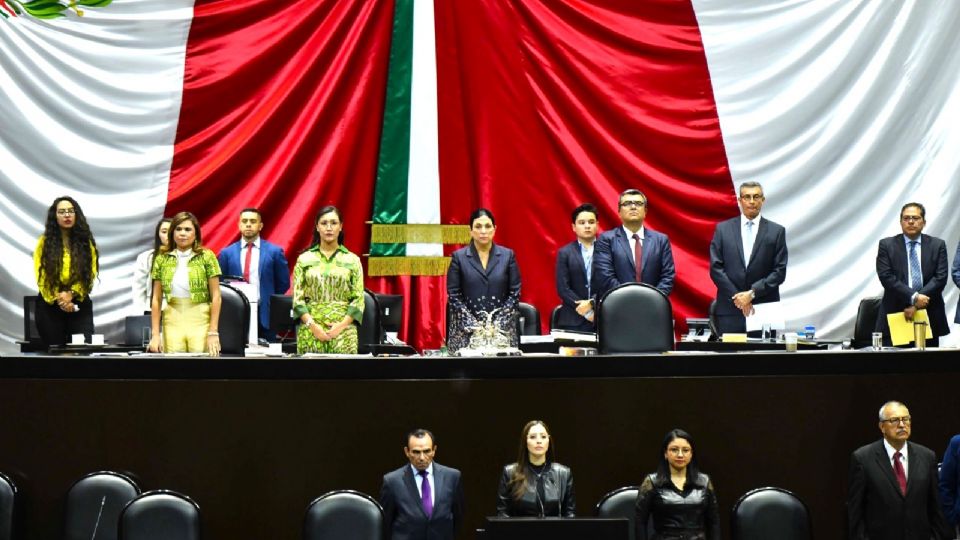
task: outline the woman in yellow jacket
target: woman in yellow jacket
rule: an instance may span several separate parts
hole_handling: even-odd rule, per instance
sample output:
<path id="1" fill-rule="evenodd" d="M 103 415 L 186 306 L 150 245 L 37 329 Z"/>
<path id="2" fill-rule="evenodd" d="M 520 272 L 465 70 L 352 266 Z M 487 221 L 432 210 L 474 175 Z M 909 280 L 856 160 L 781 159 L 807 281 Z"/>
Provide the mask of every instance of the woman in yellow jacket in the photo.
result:
<path id="1" fill-rule="evenodd" d="M 39 293 L 35 318 L 38 330 L 45 346 L 64 345 L 72 334 L 85 334 L 87 342 L 94 332 L 92 306 L 89 296 L 99 269 L 97 246 L 80 206 L 74 199 L 68 196 L 57 197 L 48 210 L 44 232 L 40 237 L 34 253 L 34 264 Z"/>

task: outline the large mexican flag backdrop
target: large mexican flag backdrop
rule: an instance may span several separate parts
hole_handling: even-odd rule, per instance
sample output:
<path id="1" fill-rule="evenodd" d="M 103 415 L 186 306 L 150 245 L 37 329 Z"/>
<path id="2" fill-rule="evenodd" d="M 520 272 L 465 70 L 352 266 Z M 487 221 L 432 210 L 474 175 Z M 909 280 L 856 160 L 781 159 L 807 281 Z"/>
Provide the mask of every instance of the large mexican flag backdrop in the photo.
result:
<path id="1" fill-rule="evenodd" d="M 371 222 L 433 225 L 465 224 L 470 210 L 485 205 L 497 215 L 497 242 L 516 250 L 523 283 L 522 299 L 538 306 L 545 320 L 558 300 L 554 289 L 555 252 L 573 237 L 568 213 L 582 201 L 599 205 L 602 228 L 617 226 L 616 194 L 630 186 L 642 189 L 651 201 L 646 225 L 671 236 L 679 276 L 671 298 L 677 320 L 704 315 L 715 290 L 708 276 L 708 246 L 715 222 L 736 215 L 735 186 L 745 180 L 761 181 L 768 195 L 763 215 L 786 226 L 790 256 L 783 301 L 793 324 L 814 323 L 828 337 L 850 336 L 859 298 L 881 292 L 874 268 L 877 240 L 898 232 L 897 210 L 908 200 L 926 204 L 929 233 L 947 239 L 952 260 L 960 232 L 960 127 L 960 59 L 955 44 L 960 2 L 853 0 L 811 2 L 576 0 L 229 0 L 60 0 L 0 0 L 0 331 L 7 348 L 22 334 L 22 296 L 36 293 L 31 256 L 46 208 L 57 195 L 72 194 L 87 214 L 102 253 L 100 279 L 93 294 L 97 327 L 111 329 L 129 312 L 134 256 L 150 245 L 155 223 L 162 216 L 189 209 L 200 217 L 204 243 L 216 251 L 235 239 L 238 210 L 255 205 L 264 213 L 264 237 L 284 247 L 291 262 L 310 240 L 314 214 L 324 204 L 337 204 L 345 215 L 345 246 L 359 254 L 437 257 L 453 248 L 428 234 L 408 237 L 406 245 L 371 244 Z M 371 290 L 407 294 L 405 338 L 418 347 L 437 347 L 443 339 L 445 278 L 425 276 L 366 278 Z M 951 282 L 945 291 L 951 319 L 958 291 Z"/>

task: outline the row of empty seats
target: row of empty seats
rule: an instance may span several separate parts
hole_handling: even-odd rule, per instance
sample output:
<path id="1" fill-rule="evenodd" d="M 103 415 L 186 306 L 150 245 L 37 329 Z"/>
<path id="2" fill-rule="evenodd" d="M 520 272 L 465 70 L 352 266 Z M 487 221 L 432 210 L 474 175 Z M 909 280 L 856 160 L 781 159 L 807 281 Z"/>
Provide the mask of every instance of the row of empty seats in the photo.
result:
<path id="1" fill-rule="evenodd" d="M 101 471 L 87 475 L 76 482 L 67 492 L 64 531 L 64 540 L 199 540 L 201 519 L 200 507 L 187 496 L 168 490 L 156 490 L 143 493 L 131 477 L 117 472 Z M 731 519 L 731 530 L 734 540 L 754 540 L 775 538 L 779 540 L 809 540 L 812 536 L 812 527 L 808 511 L 804 503 L 789 491 L 774 487 L 766 487 L 748 492 L 734 504 Z M 386 532 L 382 509 L 375 499 L 358 491 L 340 490 L 322 495 L 309 504 L 304 517 L 302 539 L 307 540 L 381 540 Z M 626 518 L 630 523 L 630 540 L 634 538 L 635 505 L 639 490 L 635 485 L 611 491 L 595 507 L 596 516 L 606 518 Z M 10 478 L 0 473 L 0 540 L 13 540 L 19 537 L 16 528 L 18 490 Z"/>

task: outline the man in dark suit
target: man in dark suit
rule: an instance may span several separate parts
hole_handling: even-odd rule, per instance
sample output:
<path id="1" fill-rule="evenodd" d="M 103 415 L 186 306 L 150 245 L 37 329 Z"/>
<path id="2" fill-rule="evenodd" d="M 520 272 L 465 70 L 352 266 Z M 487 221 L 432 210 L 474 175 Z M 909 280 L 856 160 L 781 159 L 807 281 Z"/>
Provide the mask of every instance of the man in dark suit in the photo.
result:
<path id="1" fill-rule="evenodd" d="M 385 525 L 391 540 L 452 540 L 460 526 L 463 514 L 463 491 L 460 471 L 434 462 L 436 447 L 432 433 L 424 429 L 417 429 L 409 432 L 404 452 L 410 464 L 384 475 L 380 496 L 380 503 L 384 512 Z"/>
<path id="2" fill-rule="evenodd" d="M 960 288 L 960 243 L 958 243 L 952 268 L 952 278 L 954 283 Z M 960 325 L 960 301 L 958 301 L 954 322 Z"/>
<path id="3" fill-rule="evenodd" d="M 556 266 L 556 286 L 558 295 L 562 302 L 556 320 L 557 327 L 561 329 L 588 332 L 595 332 L 593 306 L 591 292 L 592 259 L 597 230 L 597 209 L 589 203 L 578 206 L 572 213 L 572 228 L 576 236 L 575 240 L 564 246 L 558 251 Z"/>
<path id="4" fill-rule="evenodd" d="M 760 212 L 765 199 L 762 186 L 756 182 L 744 182 L 739 188 L 738 202 L 741 212 L 740 216 L 718 223 L 710 247 L 710 276 L 717 288 L 715 314 L 719 333 L 746 333 L 746 317 L 754 313 L 754 305 L 780 300 L 779 287 L 785 280 L 788 256 L 784 227 L 761 216 Z"/>
<path id="5" fill-rule="evenodd" d="M 879 428 L 884 437 L 880 440 L 857 449 L 851 456 L 847 504 L 850 540 L 922 540 L 954 538 L 942 514 L 938 497 L 938 478 L 936 457 L 933 451 L 919 444 L 907 442 L 911 434 L 911 415 L 903 403 L 891 401 L 881 407 L 879 415 Z"/>
<path id="6" fill-rule="evenodd" d="M 887 314 L 902 312 L 907 321 L 912 320 L 917 309 L 925 309 L 934 339 L 926 341 L 928 345 L 935 346 L 939 345 L 939 337 L 950 332 L 942 293 L 948 280 L 948 267 L 946 246 L 944 240 L 921 233 L 925 225 L 925 208 L 919 203 L 912 202 L 903 206 L 900 213 L 901 234 L 882 239 L 879 243 L 876 265 L 877 274 L 884 291 L 876 328 L 883 333 L 884 344 L 890 345 L 890 333 Z"/>
<path id="7" fill-rule="evenodd" d="M 648 208 L 648 199 L 639 189 L 627 189 L 619 195 L 618 205 L 622 226 L 602 233 L 598 238 L 594 250 L 591 285 L 595 292 L 595 299 L 600 300 L 606 292 L 624 283 L 639 282 L 654 286 L 669 296 L 672 291 L 676 274 L 671 246 L 667 236 L 644 226 L 644 221 Z"/>
<path id="8" fill-rule="evenodd" d="M 242 276 L 259 294 L 258 298 L 249 298 L 250 301 L 258 301 L 258 333 L 261 338 L 270 341 L 276 340 L 275 334 L 269 327 L 271 294 L 285 294 L 290 286 L 290 276 L 288 264 L 282 248 L 261 238 L 260 234 L 263 227 L 261 215 L 257 208 L 245 208 L 240 212 L 239 227 L 242 237 L 240 241 L 230 244 L 221 251 L 218 258 L 221 269 L 224 275 Z"/>

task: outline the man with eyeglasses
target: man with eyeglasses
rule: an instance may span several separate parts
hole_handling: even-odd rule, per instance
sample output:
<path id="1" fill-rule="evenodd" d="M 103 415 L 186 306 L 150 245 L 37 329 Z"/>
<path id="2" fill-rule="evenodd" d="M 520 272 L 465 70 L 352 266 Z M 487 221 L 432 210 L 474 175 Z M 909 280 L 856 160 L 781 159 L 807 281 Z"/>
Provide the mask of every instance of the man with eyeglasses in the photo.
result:
<path id="1" fill-rule="evenodd" d="M 715 311 L 717 328 L 720 333 L 746 333 L 746 317 L 754 314 L 754 305 L 780 301 L 779 287 L 785 280 L 788 255 L 784 227 L 760 215 L 765 198 L 761 183 L 750 181 L 740 184 L 738 199 L 741 215 L 717 224 L 710 246 L 710 276 L 717 288 Z"/>
<path id="2" fill-rule="evenodd" d="M 391 540 L 453 540 L 462 522 L 464 506 L 460 471 L 434 462 L 436 446 L 433 434 L 425 429 L 415 429 L 408 433 L 404 450 L 409 464 L 384 475 L 379 501 L 383 510 L 385 527 L 390 531 L 385 537 Z"/>
<path id="3" fill-rule="evenodd" d="M 925 208 L 921 203 L 911 202 L 904 205 L 900 212 L 900 225 L 903 233 L 879 241 L 876 265 L 877 274 L 884 291 L 880 311 L 875 329 L 883 333 L 884 344 L 891 345 L 887 314 L 902 312 L 906 321 L 912 321 L 917 310 L 925 309 L 933 339 L 926 342 L 930 346 L 938 346 L 940 336 L 948 334 L 950 330 L 946 316 L 942 293 L 948 280 L 948 267 L 946 245 L 942 239 L 922 234 L 925 224 Z"/>
<path id="4" fill-rule="evenodd" d="M 621 226 L 601 234 L 595 243 L 591 274 L 591 287 L 596 294 L 595 299 L 599 300 L 608 291 L 624 283 L 639 282 L 653 286 L 669 296 L 672 291 L 676 274 L 670 241 L 666 235 L 644 226 L 644 220 L 649 207 L 647 197 L 638 189 L 628 189 L 620 194 L 618 204 Z"/>
<path id="5" fill-rule="evenodd" d="M 878 426 L 884 438 L 855 450 L 852 455 L 850 465 L 847 502 L 849 534 L 850 540 L 911 540 L 950 539 L 955 538 L 941 511 L 937 488 L 938 478 L 936 457 L 933 451 L 916 443 L 908 443 L 911 433 L 911 416 L 906 406 L 901 402 L 889 401 L 880 408 Z"/>

